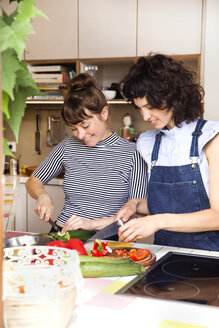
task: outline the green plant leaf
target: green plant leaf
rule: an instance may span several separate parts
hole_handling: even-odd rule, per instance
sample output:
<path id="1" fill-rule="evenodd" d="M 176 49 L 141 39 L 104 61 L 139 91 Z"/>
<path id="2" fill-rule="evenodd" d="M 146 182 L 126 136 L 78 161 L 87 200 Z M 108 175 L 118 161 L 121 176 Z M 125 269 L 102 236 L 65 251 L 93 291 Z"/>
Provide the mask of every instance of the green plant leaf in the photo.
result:
<path id="1" fill-rule="evenodd" d="M 19 59 L 21 59 L 26 46 L 26 35 L 35 33 L 32 28 L 31 21 L 32 17 L 41 16 L 47 18 L 47 16 L 43 14 L 40 10 L 35 7 L 34 4 L 35 0 L 23 0 L 19 2 L 19 3 L 16 9 L 16 16 L 14 12 L 9 17 L 4 11 L 3 19 L 1 19 L 1 50 L 2 52 L 9 48 L 13 48 L 17 54 Z"/>
<path id="2" fill-rule="evenodd" d="M 18 4 L 17 11 L 18 11 L 17 20 L 24 22 L 26 22 L 25 21 L 29 23 L 30 22 L 30 18 L 33 18 L 37 16 L 42 16 L 47 19 L 49 18 L 41 11 L 36 7 L 34 6 L 35 0 L 23 0 Z"/>
<path id="3" fill-rule="evenodd" d="M 19 69 L 16 73 L 17 78 L 16 81 L 16 90 L 21 87 L 26 88 L 27 88 L 26 92 L 27 96 L 40 95 L 44 95 L 38 88 L 31 74 L 28 70 L 27 68 L 27 64 L 24 62 L 22 62 L 20 66 L 20 71 Z"/>
<path id="4" fill-rule="evenodd" d="M 16 54 L 12 49 L 8 49 L 2 53 L 2 90 L 6 92 L 10 97 L 13 101 L 14 99 L 13 91 L 16 79 L 16 72 L 23 67 L 21 65 L 16 56 Z"/>
<path id="5" fill-rule="evenodd" d="M 4 155 L 9 156 L 15 157 L 15 155 L 13 154 L 8 146 L 7 139 L 3 138 L 3 151 Z"/>
<path id="6" fill-rule="evenodd" d="M 15 136 L 16 142 L 18 142 L 18 138 L 20 125 L 23 117 L 24 115 L 26 104 L 26 90 L 21 88 L 19 88 L 18 91 L 15 91 L 15 97 L 16 101 L 11 101 L 13 100 L 9 99 L 8 106 L 10 116 L 9 120 L 5 115 L 4 118 L 5 120 L 11 128 Z"/>
<path id="7" fill-rule="evenodd" d="M 3 113 L 7 116 L 5 117 L 10 118 L 10 115 L 8 109 L 8 95 L 7 93 L 3 91 L 2 94 L 2 103 Z"/>

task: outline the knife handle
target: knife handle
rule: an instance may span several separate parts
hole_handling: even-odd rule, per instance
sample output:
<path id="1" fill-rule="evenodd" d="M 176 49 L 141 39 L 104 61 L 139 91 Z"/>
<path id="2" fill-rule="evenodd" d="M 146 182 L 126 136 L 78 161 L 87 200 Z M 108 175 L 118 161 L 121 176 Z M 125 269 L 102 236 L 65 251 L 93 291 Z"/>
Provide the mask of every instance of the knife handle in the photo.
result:
<path id="1" fill-rule="evenodd" d="M 122 220 L 120 218 L 117 222 L 119 226 L 123 226 L 124 224 Z"/>

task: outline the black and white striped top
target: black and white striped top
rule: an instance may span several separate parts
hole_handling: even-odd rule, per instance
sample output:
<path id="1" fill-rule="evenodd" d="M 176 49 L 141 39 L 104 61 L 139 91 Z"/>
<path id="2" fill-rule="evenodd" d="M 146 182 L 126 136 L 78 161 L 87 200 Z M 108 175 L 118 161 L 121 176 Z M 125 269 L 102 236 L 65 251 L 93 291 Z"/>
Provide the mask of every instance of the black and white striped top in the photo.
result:
<path id="1" fill-rule="evenodd" d="M 147 168 L 145 163 L 137 151 L 135 144 L 123 139 L 113 132 L 113 134 L 93 147 L 88 147 L 81 141 L 73 137 L 68 137 L 55 147 L 46 159 L 34 172 L 35 177 L 45 184 L 60 173 L 65 169 L 63 188 L 65 195 L 65 204 L 58 218 L 59 222 L 63 224 L 74 214 L 87 219 L 94 219 L 106 217 L 114 215 L 129 199 L 136 198 L 146 198 L 147 180 Z"/>

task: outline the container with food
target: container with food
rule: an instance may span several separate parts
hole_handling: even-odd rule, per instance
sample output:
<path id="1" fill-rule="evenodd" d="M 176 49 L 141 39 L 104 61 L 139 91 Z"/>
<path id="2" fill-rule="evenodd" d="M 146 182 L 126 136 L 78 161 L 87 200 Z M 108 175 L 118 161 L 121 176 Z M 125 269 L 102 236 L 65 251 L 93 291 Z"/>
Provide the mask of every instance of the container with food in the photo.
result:
<path id="1" fill-rule="evenodd" d="M 75 250 L 70 250 L 66 248 L 61 248 L 49 246 L 22 246 L 16 247 L 4 248 L 3 260 L 3 298 L 4 328 L 30 327 L 43 328 L 51 327 L 56 328 L 65 328 L 70 320 L 73 313 L 76 297 L 82 287 L 83 279 L 81 273 L 78 254 Z"/>

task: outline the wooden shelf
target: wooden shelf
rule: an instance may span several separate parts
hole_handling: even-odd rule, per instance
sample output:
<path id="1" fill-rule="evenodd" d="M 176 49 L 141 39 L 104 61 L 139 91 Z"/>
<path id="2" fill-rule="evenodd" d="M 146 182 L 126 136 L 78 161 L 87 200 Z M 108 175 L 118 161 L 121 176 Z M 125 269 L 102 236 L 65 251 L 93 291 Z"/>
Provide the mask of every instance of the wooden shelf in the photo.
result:
<path id="1" fill-rule="evenodd" d="M 63 100 L 61 99 L 48 99 L 44 100 L 38 99 L 28 99 L 27 101 L 26 99 L 26 104 L 32 105 L 36 104 L 43 105 L 51 104 L 62 105 L 64 101 L 64 98 Z M 131 104 L 131 103 L 124 99 L 113 99 L 106 102 L 109 104 Z"/>

